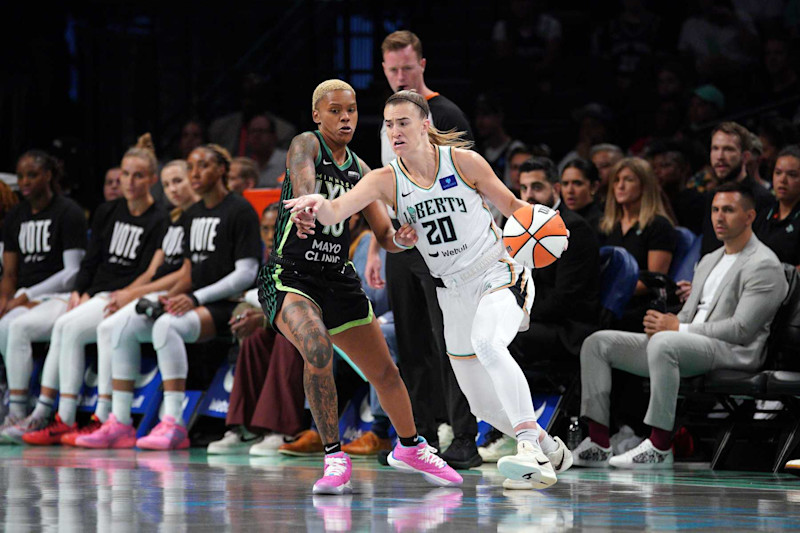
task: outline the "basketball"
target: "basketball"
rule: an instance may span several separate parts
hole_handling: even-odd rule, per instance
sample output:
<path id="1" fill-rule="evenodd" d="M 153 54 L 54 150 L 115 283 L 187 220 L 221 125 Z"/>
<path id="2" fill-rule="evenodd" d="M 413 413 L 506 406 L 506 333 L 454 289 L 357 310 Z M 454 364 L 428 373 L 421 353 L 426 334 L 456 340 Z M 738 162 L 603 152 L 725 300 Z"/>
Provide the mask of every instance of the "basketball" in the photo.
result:
<path id="1" fill-rule="evenodd" d="M 514 212 L 505 225 L 503 231 L 503 241 L 508 253 L 520 263 L 531 268 L 540 268 L 548 266 L 557 260 L 561 255 L 567 242 L 567 229 L 561 216 L 554 210 L 542 204 L 532 204 L 521 208 Z"/>

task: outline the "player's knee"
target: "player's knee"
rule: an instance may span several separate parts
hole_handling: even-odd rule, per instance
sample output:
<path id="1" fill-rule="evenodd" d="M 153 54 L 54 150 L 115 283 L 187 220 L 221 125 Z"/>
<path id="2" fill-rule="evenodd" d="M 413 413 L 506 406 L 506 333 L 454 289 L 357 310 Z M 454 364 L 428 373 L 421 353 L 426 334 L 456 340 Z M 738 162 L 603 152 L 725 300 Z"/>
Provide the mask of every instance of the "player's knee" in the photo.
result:
<path id="1" fill-rule="evenodd" d="M 309 345 L 304 354 L 308 367 L 312 370 L 320 370 L 329 368 L 331 365 L 333 353 L 333 349 L 332 344 L 320 342 L 321 343 L 314 343 Z"/>
<path id="2" fill-rule="evenodd" d="M 173 327 L 172 323 L 174 318 L 173 315 L 165 313 L 156 320 L 153 325 L 152 336 L 152 342 L 154 349 L 158 350 L 164 348 L 168 341 L 170 331 Z"/>
<path id="3" fill-rule="evenodd" d="M 472 345 L 478 358 L 483 365 L 490 365 L 496 361 L 506 347 L 492 335 L 488 333 L 473 333 L 471 339 Z"/>

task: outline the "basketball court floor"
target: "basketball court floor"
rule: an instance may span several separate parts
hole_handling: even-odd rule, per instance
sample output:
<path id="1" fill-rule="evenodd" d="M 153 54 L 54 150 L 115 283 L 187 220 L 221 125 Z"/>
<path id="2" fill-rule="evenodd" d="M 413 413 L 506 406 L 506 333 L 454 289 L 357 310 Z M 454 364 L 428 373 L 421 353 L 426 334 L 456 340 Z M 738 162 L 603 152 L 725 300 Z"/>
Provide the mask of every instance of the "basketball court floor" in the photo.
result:
<path id="1" fill-rule="evenodd" d="M 400 473 L 371 460 L 354 460 L 353 496 L 312 496 L 310 488 L 321 473 L 321 458 L 207 456 L 202 449 L 179 452 L 102 451 L 4 446 L 0 448 L 0 523 L 3 531 L 92 531 L 116 533 L 146 531 L 377 531 L 567 531 L 678 530 L 775 531 L 800 529 L 800 479 L 784 474 L 711 472 L 706 464 L 678 465 L 674 471 L 651 473 L 573 469 L 561 475 L 559 483 L 545 491 L 505 491 L 500 485 L 502 480 L 493 464 L 464 472 L 465 485 L 459 489 L 436 488 L 425 483 L 420 476 Z"/>

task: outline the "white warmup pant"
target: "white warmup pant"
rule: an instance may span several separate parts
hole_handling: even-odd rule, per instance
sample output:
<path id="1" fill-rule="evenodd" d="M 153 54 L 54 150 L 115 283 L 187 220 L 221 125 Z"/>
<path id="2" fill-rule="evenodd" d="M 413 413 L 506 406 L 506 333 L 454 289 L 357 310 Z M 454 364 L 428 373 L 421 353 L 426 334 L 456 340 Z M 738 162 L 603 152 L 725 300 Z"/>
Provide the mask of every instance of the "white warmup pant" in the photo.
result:
<path id="1" fill-rule="evenodd" d="M 6 368 L 9 390 L 28 390 L 33 366 L 32 355 L 32 343 L 46 341 L 50 339 L 55 322 L 66 310 L 69 294 L 57 294 L 43 298 L 41 303 L 31 309 L 23 308 L 16 308 L 0 320 L 0 346 Z M 49 380 L 54 383 L 57 379 L 57 365 L 55 366 L 56 375 L 49 375 Z"/>
<path id="2" fill-rule="evenodd" d="M 56 321 L 51 337 L 50 346 L 45 363 L 45 371 L 43 375 L 42 385 L 59 390 L 63 394 L 79 395 L 83 381 L 85 366 L 85 345 L 97 341 L 97 326 L 103 320 L 104 310 L 109 301 L 109 292 L 103 292 L 97 294 L 86 302 L 72 309 L 60 317 Z M 51 378 L 53 366 L 58 380 L 45 382 L 45 378 Z M 104 387 L 110 390 L 110 384 L 103 384 Z"/>
<path id="3" fill-rule="evenodd" d="M 135 380 L 139 375 L 141 364 L 141 343 L 152 342 L 152 330 L 154 321 L 146 316 L 136 313 L 135 307 L 139 300 L 134 300 L 104 320 L 98 327 L 98 356 L 102 358 L 111 378 L 121 380 Z M 159 296 L 166 293 L 162 291 L 145 295 L 143 298 L 156 302 Z"/>
<path id="4" fill-rule="evenodd" d="M 536 419 L 530 389 L 523 373 L 507 348 L 520 329 L 525 329 L 529 323 L 528 315 L 533 301 L 534 289 L 529 270 L 505 257 L 473 279 L 447 288 L 437 288 L 437 294 L 444 320 L 444 333 L 447 350 L 458 383 L 468 400 L 472 413 L 508 435 L 515 437 L 514 427 Z"/>

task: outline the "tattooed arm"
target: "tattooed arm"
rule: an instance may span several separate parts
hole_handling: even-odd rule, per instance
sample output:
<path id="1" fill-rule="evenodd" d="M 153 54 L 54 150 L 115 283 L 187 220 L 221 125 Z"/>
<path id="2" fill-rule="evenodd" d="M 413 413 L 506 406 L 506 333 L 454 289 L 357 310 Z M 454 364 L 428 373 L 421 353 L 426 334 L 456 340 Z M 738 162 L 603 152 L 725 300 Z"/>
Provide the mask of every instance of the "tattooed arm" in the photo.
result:
<path id="1" fill-rule="evenodd" d="M 316 172 L 315 169 L 315 161 L 320 149 L 319 141 L 313 133 L 309 132 L 305 132 L 295 137 L 290 146 L 287 156 L 288 171 L 292 186 L 294 197 L 315 193 Z"/>

